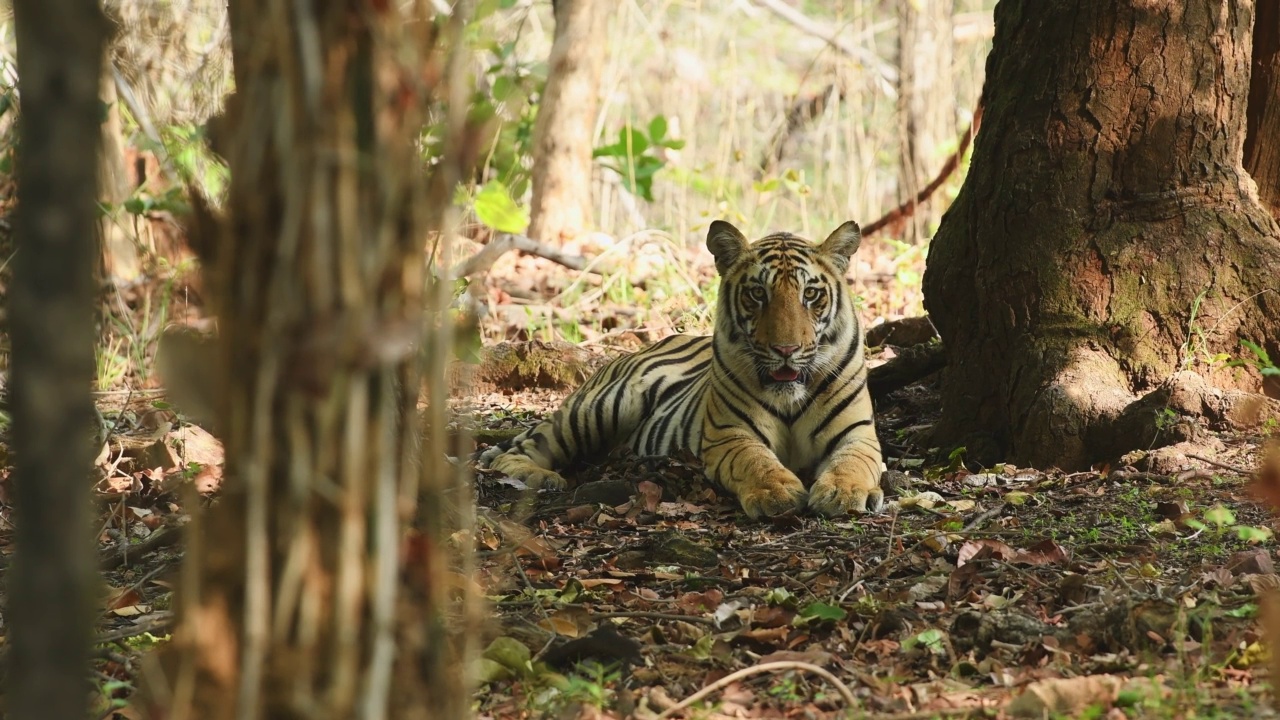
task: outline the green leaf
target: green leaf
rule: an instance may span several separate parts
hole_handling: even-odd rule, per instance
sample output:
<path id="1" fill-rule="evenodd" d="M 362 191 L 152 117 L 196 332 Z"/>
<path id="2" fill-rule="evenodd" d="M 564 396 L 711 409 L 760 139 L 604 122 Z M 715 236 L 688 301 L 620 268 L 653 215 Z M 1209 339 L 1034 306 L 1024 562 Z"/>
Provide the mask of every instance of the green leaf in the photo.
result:
<path id="1" fill-rule="evenodd" d="M 504 75 L 500 75 L 494 79 L 491 91 L 492 97 L 499 102 L 504 101 L 508 98 L 516 87 L 516 83 L 510 76 Z"/>
<path id="2" fill-rule="evenodd" d="M 847 612 L 842 608 L 824 603 L 820 602 L 815 602 L 806 606 L 798 612 L 800 617 L 821 620 L 839 621 L 845 619 Z"/>
<path id="3" fill-rule="evenodd" d="M 1270 529 L 1264 527 L 1248 526 L 1242 525 L 1236 527 L 1237 536 L 1243 541 L 1251 543 L 1259 543 L 1267 541 L 1271 538 L 1273 533 Z"/>
<path id="4" fill-rule="evenodd" d="M 1225 615 L 1236 618 L 1252 618 L 1256 616 L 1258 611 L 1258 606 L 1253 603 L 1246 603 L 1240 607 L 1225 611 Z"/>
<path id="5" fill-rule="evenodd" d="M 124 201 L 123 206 L 126 211 L 135 215 L 141 215 L 147 212 L 149 206 L 149 202 L 143 198 L 134 196 Z"/>
<path id="6" fill-rule="evenodd" d="M 930 629 L 922 632 L 905 640 L 902 644 L 903 649 L 921 648 L 940 655 L 946 652 L 943 642 L 944 636 L 941 630 L 935 629 Z"/>
<path id="7" fill-rule="evenodd" d="M 778 587 L 770 590 L 765 594 L 764 599 L 765 603 L 771 605 L 794 607 L 796 599 L 791 592 L 784 588 Z"/>
<path id="8" fill-rule="evenodd" d="M 625 126 L 621 132 L 619 138 L 618 145 L 625 150 L 627 155 L 634 156 L 639 156 L 650 147 L 650 142 L 644 133 L 629 126 Z"/>
<path id="9" fill-rule="evenodd" d="M 1205 521 L 1215 526 L 1222 527 L 1235 524 L 1236 518 L 1233 512 L 1229 509 L 1221 505 L 1217 505 L 1205 512 Z"/>
<path id="10" fill-rule="evenodd" d="M 775 190 L 779 187 L 780 183 L 777 178 L 772 178 L 762 181 L 758 181 L 753 184 L 753 189 L 759 193 L 771 192 Z"/>
<path id="11" fill-rule="evenodd" d="M 530 219 L 528 212 L 514 201 L 506 187 L 501 181 L 493 180 L 486 183 L 477 194 L 474 203 L 474 210 L 478 219 L 486 225 L 501 232 L 522 233 L 527 229 Z"/>
<path id="12" fill-rule="evenodd" d="M 668 130 L 668 122 L 664 115 L 658 115 L 651 120 L 648 127 L 649 139 L 656 144 L 660 144 Z"/>

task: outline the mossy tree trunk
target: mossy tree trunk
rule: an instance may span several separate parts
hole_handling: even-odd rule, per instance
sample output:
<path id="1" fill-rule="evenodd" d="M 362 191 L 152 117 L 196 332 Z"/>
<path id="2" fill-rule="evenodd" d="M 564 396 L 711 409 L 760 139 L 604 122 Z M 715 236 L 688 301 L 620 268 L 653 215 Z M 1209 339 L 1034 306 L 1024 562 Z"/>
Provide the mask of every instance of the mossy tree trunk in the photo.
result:
<path id="1" fill-rule="evenodd" d="M 227 450 L 226 480 L 218 503 L 189 533 L 186 574 L 178 595 L 177 659 L 164 692 L 150 691 L 147 699 L 165 718 L 459 718 L 468 709 L 467 663 L 454 653 L 466 624 L 448 619 L 448 504 L 472 502 L 447 463 L 440 431 L 423 443 L 415 409 L 421 374 L 417 353 L 423 345 L 447 353 L 447 332 L 422 309 L 439 306 L 447 284 L 428 281 L 424 249 L 458 179 L 459 158 L 443 157 L 426 179 L 419 140 L 429 118 L 449 117 L 445 133 L 464 116 L 466 93 L 454 63 L 446 62 L 442 38 L 460 36 L 460 19 L 427 15 L 426 4 L 361 0 L 313 4 L 288 0 L 233 0 L 229 6 L 236 88 L 212 136 L 228 163 L 231 180 L 223 218 L 202 209 L 193 232 L 218 320 L 215 421 Z M 446 85 L 453 88 L 450 113 L 429 114 Z M 438 358 L 428 378 L 437 378 L 432 396 L 444 398 L 443 367 Z"/>
<path id="2" fill-rule="evenodd" d="M 539 103 L 534 132 L 530 237 L 555 244 L 590 229 L 593 221 L 592 154 L 601 79 L 607 43 L 605 35 L 607 15 L 610 5 L 604 0 L 554 0 L 555 36 L 548 63 L 548 78 Z"/>
<path id="3" fill-rule="evenodd" d="M 1241 164 L 1254 9 L 1250 0 L 1003 0 L 996 7 L 996 35 L 987 67 L 984 122 L 975 144 L 969 176 L 933 241 L 924 282 L 926 305 L 947 346 L 943 420 L 936 429 L 939 443 L 967 446 L 971 461 L 1010 460 L 1075 469 L 1127 448 L 1117 423 L 1136 398 L 1165 384 L 1180 370 L 1199 369 L 1217 382 L 1257 389 L 1259 379 L 1208 361 L 1217 352 L 1240 356 L 1240 338 L 1261 342 L 1275 357 L 1280 349 L 1280 230 L 1257 200 Z"/>

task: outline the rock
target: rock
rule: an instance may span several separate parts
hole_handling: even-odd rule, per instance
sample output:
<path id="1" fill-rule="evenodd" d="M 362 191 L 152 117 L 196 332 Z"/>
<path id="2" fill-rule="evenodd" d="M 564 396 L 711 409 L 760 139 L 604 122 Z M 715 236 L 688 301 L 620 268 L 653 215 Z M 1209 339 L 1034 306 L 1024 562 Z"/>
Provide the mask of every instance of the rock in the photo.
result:
<path id="1" fill-rule="evenodd" d="M 1234 553 L 1225 565 L 1234 575 L 1259 574 L 1269 575 L 1275 573 L 1275 566 L 1269 551 L 1261 548 L 1255 548 Z"/>
<path id="2" fill-rule="evenodd" d="M 713 567 L 719 564 L 719 556 L 713 549 L 690 539 L 676 531 L 669 531 L 659 536 L 654 542 L 649 554 L 651 562 L 659 564 L 671 564 L 698 567 Z"/>

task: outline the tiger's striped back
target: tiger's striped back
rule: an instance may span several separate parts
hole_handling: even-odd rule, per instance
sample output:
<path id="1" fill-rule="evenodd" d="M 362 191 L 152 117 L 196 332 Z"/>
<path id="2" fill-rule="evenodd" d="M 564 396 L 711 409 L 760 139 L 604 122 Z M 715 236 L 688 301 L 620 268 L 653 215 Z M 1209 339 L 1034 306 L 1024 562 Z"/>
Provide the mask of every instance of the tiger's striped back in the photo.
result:
<path id="1" fill-rule="evenodd" d="M 784 232 L 750 243 L 730 224 L 718 221 L 709 228 L 708 244 L 723 280 L 713 337 L 676 336 L 607 365 L 570 396 L 550 418 L 506 444 L 482 453 L 481 462 L 537 487 L 565 488 L 566 480 L 553 470 L 577 459 L 597 458 L 624 443 L 641 455 L 668 455 L 682 448 L 702 457 L 708 476 L 736 495 L 750 517 L 805 507 L 830 515 L 879 508 L 883 497 L 879 487 L 881 459 L 866 382 L 862 335 L 844 273 L 861 239 L 856 223 L 845 223 L 820 246 Z"/>

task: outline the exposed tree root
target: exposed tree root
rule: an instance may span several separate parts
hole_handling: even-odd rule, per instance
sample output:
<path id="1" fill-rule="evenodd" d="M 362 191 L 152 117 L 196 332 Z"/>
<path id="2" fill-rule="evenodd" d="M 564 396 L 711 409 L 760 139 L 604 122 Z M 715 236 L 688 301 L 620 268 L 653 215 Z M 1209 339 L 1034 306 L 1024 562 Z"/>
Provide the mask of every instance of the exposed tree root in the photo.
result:
<path id="1" fill-rule="evenodd" d="M 946 363 L 946 356 L 943 346 L 939 343 L 917 345 L 901 350 L 898 356 L 869 371 L 867 385 L 874 402 L 881 403 L 887 395 L 927 376 L 943 368 Z"/>
<path id="2" fill-rule="evenodd" d="M 1215 388 L 1202 377 L 1191 371 L 1177 372 L 1153 390 L 1140 396 L 1131 392 L 1120 367 L 1104 353 L 1080 349 L 1061 371 L 1038 393 L 1012 439 L 1014 448 L 1026 448 L 1015 460 L 1035 466 L 1059 465 L 1067 469 L 1086 467 L 1095 462 L 1114 459 L 1135 450 L 1149 450 L 1197 440 L 1205 424 L 1220 428 L 1244 429 L 1256 427 L 1270 418 L 1280 418 L 1280 403 L 1259 394 Z"/>

